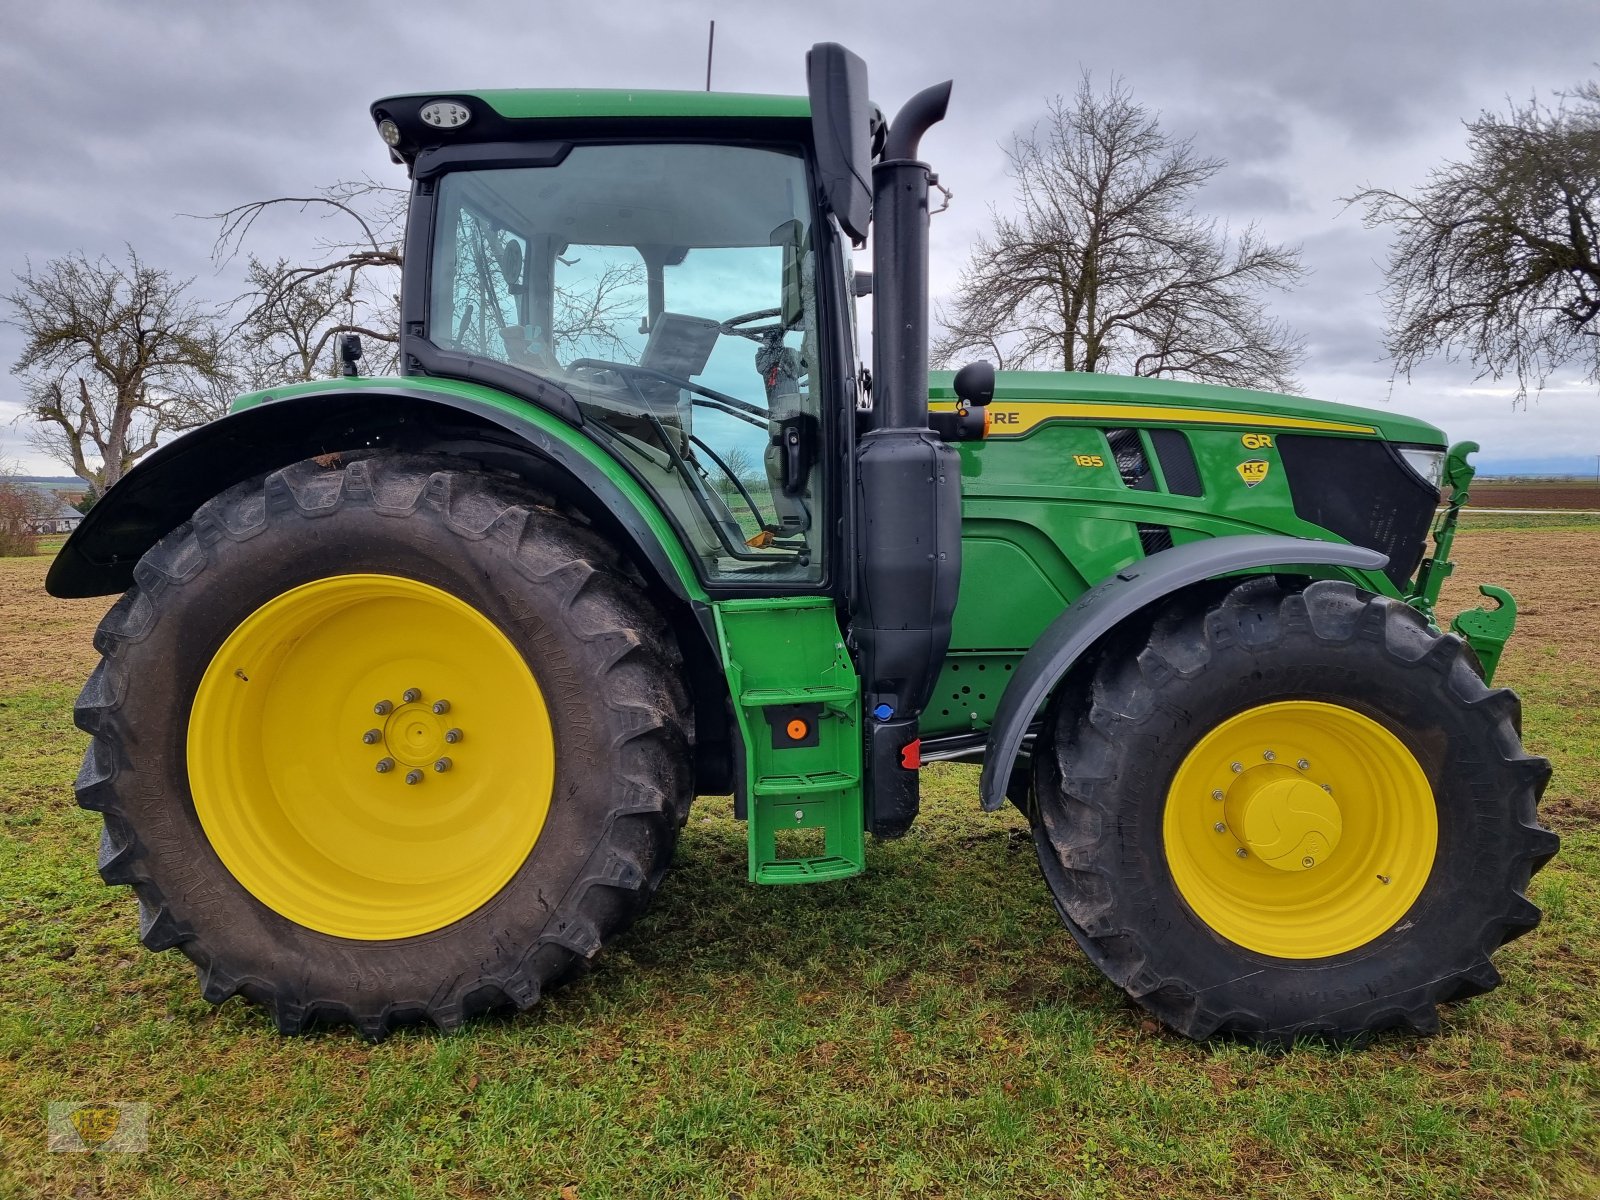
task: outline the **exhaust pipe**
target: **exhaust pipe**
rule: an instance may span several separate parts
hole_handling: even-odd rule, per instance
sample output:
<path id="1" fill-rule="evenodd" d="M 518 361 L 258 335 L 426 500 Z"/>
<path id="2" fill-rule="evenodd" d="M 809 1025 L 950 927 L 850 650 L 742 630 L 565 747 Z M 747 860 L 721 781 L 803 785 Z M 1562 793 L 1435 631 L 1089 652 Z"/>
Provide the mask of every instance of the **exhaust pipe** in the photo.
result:
<path id="1" fill-rule="evenodd" d="M 873 363 L 874 428 L 927 428 L 929 208 L 930 167 L 916 158 L 922 136 L 945 116 L 952 86 L 948 80 L 917 93 L 900 109 L 889 127 L 883 156 L 873 169 L 874 365 Z"/>
<path id="2" fill-rule="evenodd" d="M 929 165 L 916 158 L 922 136 L 945 115 L 952 84 L 945 82 L 912 96 L 890 125 L 883 158 L 873 169 L 874 426 L 861 439 L 856 452 L 858 573 L 852 633 L 860 652 L 866 722 L 867 826 L 878 836 L 896 836 L 908 830 L 919 809 L 919 722 L 948 649 L 960 573 L 960 457 L 929 427 L 927 390 L 929 315 Z"/>

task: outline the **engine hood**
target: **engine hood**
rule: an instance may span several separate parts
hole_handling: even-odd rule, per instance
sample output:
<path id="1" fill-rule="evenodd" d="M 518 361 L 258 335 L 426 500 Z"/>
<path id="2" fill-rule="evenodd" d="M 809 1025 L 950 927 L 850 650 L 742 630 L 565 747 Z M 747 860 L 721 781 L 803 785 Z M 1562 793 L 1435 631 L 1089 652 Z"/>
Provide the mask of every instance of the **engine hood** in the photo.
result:
<path id="1" fill-rule="evenodd" d="M 1389 410 L 1378 410 L 1282 394 L 1174 380 L 1078 372 L 1005 371 L 997 374 L 991 436 L 1024 436 L 1044 420 L 1080 420 L 1104 424 L 1216 425 L 1378 438 L 1394 442 L 1444 447 L 1446 434 L 1429 423 Z M 954 402 L 953 372 L 930 372 L 930 405 L 940 407 Z"/>

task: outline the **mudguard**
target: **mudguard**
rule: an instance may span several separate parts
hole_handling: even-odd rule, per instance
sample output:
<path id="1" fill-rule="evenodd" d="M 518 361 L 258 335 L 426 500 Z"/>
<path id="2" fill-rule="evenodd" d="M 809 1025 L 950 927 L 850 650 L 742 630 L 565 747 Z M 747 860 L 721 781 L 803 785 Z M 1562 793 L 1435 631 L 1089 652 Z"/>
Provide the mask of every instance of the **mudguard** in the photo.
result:
<path id="1" fill-rule="evenodd" d="M 1263 567 L 1335 566 L 1369 573 L 1380 570 L 1389 561 L 1384 553 L 1358 546 L 1271 535 L 1231 535 L 1183 544 L 1139 560 L 1088 590 L 1056 618 L 1021 659 L 999 703 L 989 734 L 980 784 L 981 803 L 986 812 L 1000 809 L 1021 745 L 1040 707 L 1072 665 L 1104 634 L 1142 608 L 1182 588 L 1232 572 Z"/>
<path id="2" fill-rule="evenodd" d="M 234 484 L 318 454 L 374 447 L 494 450 L 510 462 L 532 455 L 553 465 L 593 497 L 594 507 L 608 513 L 667 588 L 685 600 L 704 600 L 704 592 L 666 516 L 624 468 L 569 422 L 493 388 L 455 380 L 424 378 L 390 379 L 365 378 L 281 388 L 152 452 L 101 498 L 71 535 L 51 566 L 45 586 L 54 597 L 75 598 L 119 593 L 131 586 L 135 563 L 158 540 L 190 517 L 206 500 Z"/>

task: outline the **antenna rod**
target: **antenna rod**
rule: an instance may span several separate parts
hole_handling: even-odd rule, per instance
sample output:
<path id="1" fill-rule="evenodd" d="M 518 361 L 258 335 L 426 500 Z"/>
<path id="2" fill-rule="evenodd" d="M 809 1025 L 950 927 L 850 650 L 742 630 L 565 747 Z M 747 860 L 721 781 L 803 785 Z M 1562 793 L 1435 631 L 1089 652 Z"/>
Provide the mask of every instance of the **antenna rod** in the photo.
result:
<path id="1" fill-rule="evenodd" d="M 714 45 L 715 22 L 713 18 L 709 23 L 707 59 L 705 89 L 708 93 L 711 89 L 712 60 Z"/>

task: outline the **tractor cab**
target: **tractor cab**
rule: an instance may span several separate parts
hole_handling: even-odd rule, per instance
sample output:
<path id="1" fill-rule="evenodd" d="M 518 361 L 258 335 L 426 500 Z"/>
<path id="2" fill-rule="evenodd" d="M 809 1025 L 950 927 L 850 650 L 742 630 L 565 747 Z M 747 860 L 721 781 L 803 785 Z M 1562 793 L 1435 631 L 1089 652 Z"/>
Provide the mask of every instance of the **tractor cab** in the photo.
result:
<path id="1" fill-rule="evenodd" d="M 852 313 L 849 240 L 818 202 L 812 131 L 804 101 L 751 97 L 734 117 L 740 97 L 623 93 L 610 102 L 630 114 L 597 125 L 603 98 L 585 94 L 586 121 L 563 116 L 577 102 L 571 92 L 474 94 L 430 103 L 404 97 L 375 105 L 380 130 L 412 172 L 415 186 L 408 246 L 404 356 L 408 373 L 483 376 L 537 401 L 554 397 L 644 485 L 670 517 L 708 585 L 816 588 L 829 582 L 830 554 L 825 542 L 856 373 Z M 672 115 L 671 131 L 649 117 Z"/>

